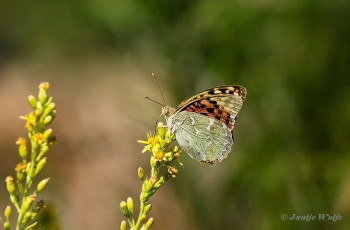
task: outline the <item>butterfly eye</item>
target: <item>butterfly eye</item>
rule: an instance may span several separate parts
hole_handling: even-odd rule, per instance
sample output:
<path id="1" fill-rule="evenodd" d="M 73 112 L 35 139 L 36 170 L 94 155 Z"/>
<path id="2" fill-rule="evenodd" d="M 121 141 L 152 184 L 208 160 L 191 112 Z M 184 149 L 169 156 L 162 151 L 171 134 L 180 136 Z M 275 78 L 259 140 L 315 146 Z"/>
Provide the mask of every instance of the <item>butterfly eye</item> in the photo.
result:
<path id="1" fill-rule="evenodd" d="M 162 107 L 162 114 L 165 114 L 163 115 L 168 116 L 170 113 L 169 108 L 167 106 L 163 106 L 165 107 Z"/>

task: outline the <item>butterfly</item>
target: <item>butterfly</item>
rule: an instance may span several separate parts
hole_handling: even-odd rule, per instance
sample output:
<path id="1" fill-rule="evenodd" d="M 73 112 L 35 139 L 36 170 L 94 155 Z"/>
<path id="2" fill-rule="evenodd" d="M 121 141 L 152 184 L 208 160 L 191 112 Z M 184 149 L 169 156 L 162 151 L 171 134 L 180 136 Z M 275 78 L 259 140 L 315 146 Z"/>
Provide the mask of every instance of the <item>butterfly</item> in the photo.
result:
<path id="1" fill-rule="evenodd" d="M 178 143 L 189 155 L 189 156 L 203 164 L 213 164 L 226 158 L 231 149 L 233 142 L 233 130 L 237 114 L 240 110 L 247 94 L 246 88 L 240 86 L 221 86 L 210 88 L 191 97 L 179 104 L 176 109 L 168 106 L 163 107 L 162 113 L 165 115 L 167 126 L 175 136 Z"/>

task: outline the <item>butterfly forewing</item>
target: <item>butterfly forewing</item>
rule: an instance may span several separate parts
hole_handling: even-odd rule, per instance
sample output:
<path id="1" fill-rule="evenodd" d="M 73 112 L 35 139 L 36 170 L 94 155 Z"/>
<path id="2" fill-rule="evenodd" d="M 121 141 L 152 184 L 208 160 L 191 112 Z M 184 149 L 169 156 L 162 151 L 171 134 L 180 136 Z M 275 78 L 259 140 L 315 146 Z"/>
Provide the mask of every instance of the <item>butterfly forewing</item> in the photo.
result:
<path id="1" fill-rule="evenodd" d="M 234 95 L 238 96 L 242 98 L 242 101 L 244 101 L 246 97 L 246 91 L 245 87 L 239 86 L 218 86 L 220 87 L 211 88 L 203 91 L 193 96 L 182 102 L 178 105 L 177 110 L 181 110 L 181 108 L 193 102 L 204 99 L 212 97 L 224 97 L 228 95 Z"/>
<path id="2" fill-rule="evenodd" d="M 174 113 L 175 114 L 181 111 L 186 111 L 199 113 L 206 116 L 213 118 L 227 125 L 228 129 L 232 130 L 234 125 L 235 118 L 242 106 L 242 104 L 246 96 L 246 89 L 241 86 L 222 86 L 206 90 L 188 99 L 181 103 L 177 108 Z"/>

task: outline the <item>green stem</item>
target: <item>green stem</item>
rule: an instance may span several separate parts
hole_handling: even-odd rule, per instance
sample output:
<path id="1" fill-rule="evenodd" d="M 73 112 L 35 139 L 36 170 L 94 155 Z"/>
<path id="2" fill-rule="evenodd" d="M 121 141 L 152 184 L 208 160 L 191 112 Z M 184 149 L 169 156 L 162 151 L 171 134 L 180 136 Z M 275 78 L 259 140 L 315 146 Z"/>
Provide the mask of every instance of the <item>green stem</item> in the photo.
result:
<path id="1" fill-rule="evenodd" d="M 33 226 L 34 228 L 37 224 L 37 222 L 34 223 L 30 225 L 26 228 L 24 229 L 27 230 L 33 229 Z"/>
<path id="2" fill-rule="evenodd" d="M 132 221 L 129 219 L 128 220 L 129 224 L 132 228 L 133 229 L 134 229 L 134 225 Z"/>
<path id="3" fill-rule="evenodd" d="M 23 205 L 23 201 L 22 203 L 21 210 L 19 213 L 18 220 L 17 221 L 16 230 L 20 230 L 21 228 L 21 224 L 23 217 L 22 209 Z"/>
<path id="4" fill-rule="evenodd" d="M 22 195 L 23 196 L 25 191 L 24 190 L 23 184 L 19 181 L 17 179 L 17 184 L 19 188 L 20 192 Z"/>
<path id="5" fill-rule="evenodd" d="M 141 196 L 142 198 L 142 193 L 140 196 L 140 210 L 138 218 L 136 225 L 135 224 L 133 230 L 138 230 L 140 224 L 143 219 L 142 216 L 144 215 L 144 211 L 145 203 L 143 202 Z"/>

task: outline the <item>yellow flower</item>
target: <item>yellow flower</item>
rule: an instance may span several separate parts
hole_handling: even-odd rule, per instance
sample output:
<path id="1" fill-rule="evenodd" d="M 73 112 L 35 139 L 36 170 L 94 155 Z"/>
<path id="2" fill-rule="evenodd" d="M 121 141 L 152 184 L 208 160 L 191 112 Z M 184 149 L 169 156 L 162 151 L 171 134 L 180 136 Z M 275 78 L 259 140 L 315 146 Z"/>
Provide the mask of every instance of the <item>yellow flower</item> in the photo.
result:
<path id="1" fill-rule="evenodd" d="M 23 137 L 22 137 L 18 138 L 18 140 L 16 141 L 16 145 L 21 146 L 26 146 L 26 139 Z"/>
<path id="2" fill-rule="evenodd" d="M 42 89 L 47 90 L 49 87 L 49 82 L 43 82 L 39 85 L 39 89 Z"/>
<path id="3" fill-rule="evenodd" d="M 25 127 L 27 128 L 31 126 L 35 126 L 36 124 L 36 118 L 34 114 L 33 113 L 32 111 L 28 116 L 22 116 L 19 118 L 27 120 Z"/>
<path id="4" fill-rule="evenodd" d="M 35 134 L 34 138 L 37 142 L 42 140 L 43 136 L 41 133 L 36 133 L 38 134 Z"/>
<path id="5" fill-rule="evenodd" d="M 148 135 L 147 133 L 147 141 L 139 140 L 137 141 L 140 143 L 146 144 L 146 145 L 142 151 L 142 153 L 146 152 L 147 151 L 151 151 L 155 149 L 153 148 L 159 148 L 159 137 L 156 135 L 153 136 L 153 135 L 149 133 Z"/>
<path id="6" fill-rule="evenodd" d="M 154 137 L 151 136 L 148 141 L 149 141 L 150 145 L 153 146 L 154 146 L 159 143 L 159 139 L 158 136 L 154 136 Z"/>
<path id="7" fill-rule="evenodd" d="M 24 170 L 26 168 L 26 164 L 22 163 L 21 163 L 17 164 L 17 165 L 15 169 L 16 173 L 17 172 Z"/>
<path id="8" fill-rule="evenodd" d="M 163 157 L 164 157 L 164 153 L 162 151 L 158 151 L 154 153 L 154 157 L 158 160 L 156 161 L 162 161 Z"/>

